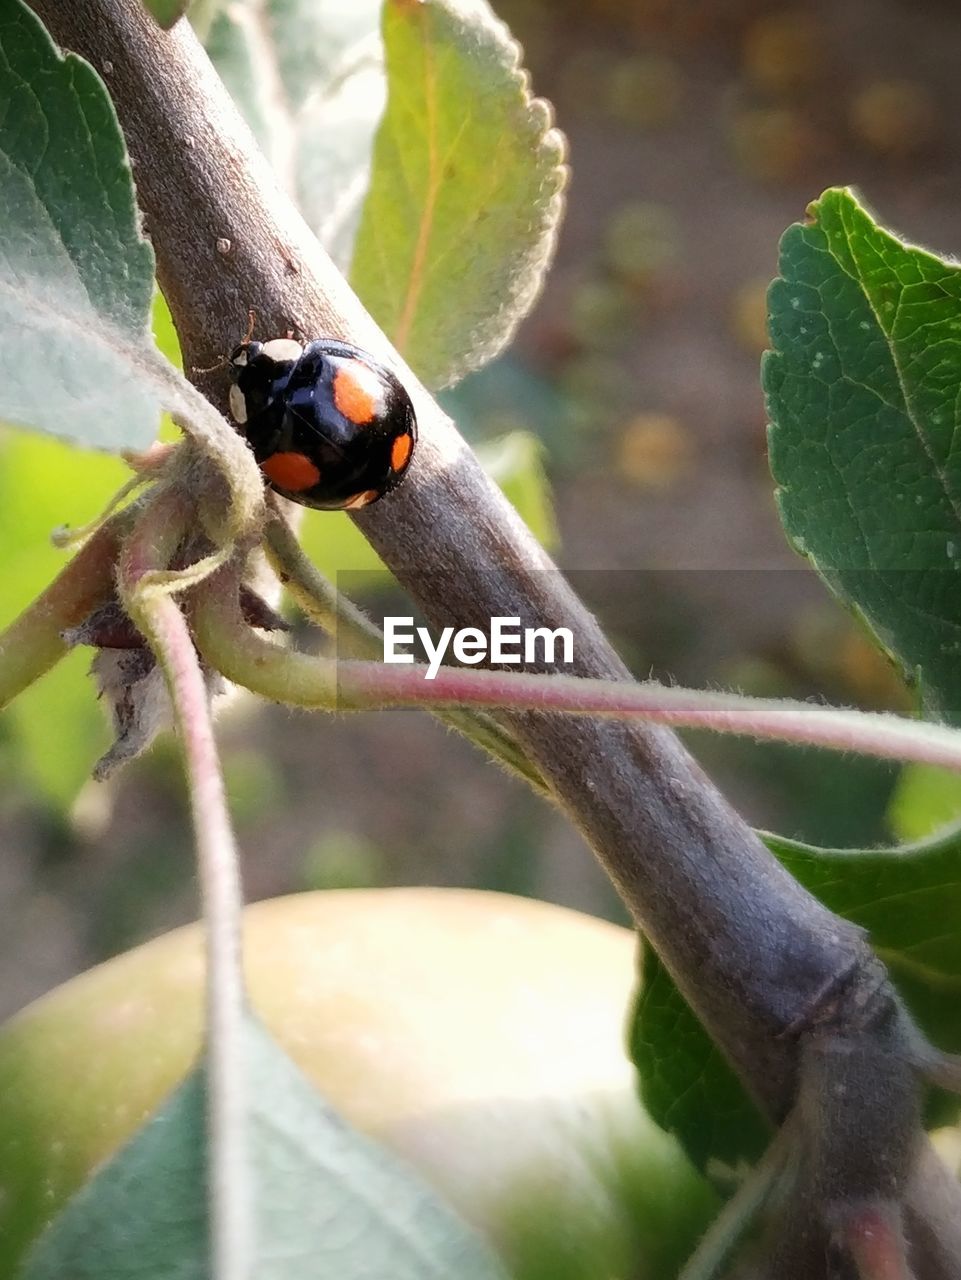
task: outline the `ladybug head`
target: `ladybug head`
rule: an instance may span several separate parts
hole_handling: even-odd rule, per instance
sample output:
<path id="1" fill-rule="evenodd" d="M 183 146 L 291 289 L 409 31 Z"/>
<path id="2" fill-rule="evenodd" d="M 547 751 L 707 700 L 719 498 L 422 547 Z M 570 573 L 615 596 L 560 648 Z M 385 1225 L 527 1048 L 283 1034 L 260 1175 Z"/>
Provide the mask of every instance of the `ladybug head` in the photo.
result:
<path id="1" fill-rule="evenodd" d="M 282 390 L 292 370 L 304 353 L 301 344 L 290 338 L 277 338 L 264 343 L 248 340 L 238 345 L 230 355 L 228 363 L 232 384 L 230 391 L 230 406 L 233 417 L 241 425 L 246 424 L 251 417 L 261 412 Z"/>
<path id="2" fill-rule="evenodd" d="M 247 341 L 238 345 L 232 352 L 228 360 L 231 372 L 235 372 L 247 366 L 262 353 L 264 344 L 254 341 Z"/>

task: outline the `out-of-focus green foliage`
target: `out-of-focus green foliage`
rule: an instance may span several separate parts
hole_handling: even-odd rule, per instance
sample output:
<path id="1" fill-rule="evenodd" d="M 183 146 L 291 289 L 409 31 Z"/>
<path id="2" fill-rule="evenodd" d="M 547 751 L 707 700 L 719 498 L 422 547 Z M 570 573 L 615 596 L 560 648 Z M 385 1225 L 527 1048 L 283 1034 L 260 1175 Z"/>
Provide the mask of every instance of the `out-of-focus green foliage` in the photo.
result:
<path id="1" fill-rule="evenodd" d="M 0 120 L 0 163 L 3 173 L 4 214 L 0 227 L 0 419 L 91 447 L 114 450 L 145 447 L 154 437 L 159 416 L 159 396 L 137 361 L 147 344 L 154 260 L 151 247 L 141 234 L 125 144 L 109 95 L 92 66 L 72 55 L 62 56 L 31 9 L 12 0 L 0 10 L 0 98 L 7 106 Z"/>
<path id="2" fill-rule="evenodd" d="M 924 839 L 945 826 L 961 818 L 961 780 L 956 773 L 928 766 L 910 765 L 903 768 L 888 808 L 888 820 L 895 837 L 906 842 Z"/>
<path id="3" fill-rule="evenodd" d="M 50 536 L 55 527 L 80 527 L 94 518 L 131 473 L 117 457 L 76 448 L 49 438 L 17 430 L 0 430 L 0 558 L 4 566 L 0 613 L 0 626 L 6 625 L 37 596 L 66 563 L 69 554 L 53 546 Z M 15 746 L 0 761 L 14 775 L 9 780 L 35 790 L 58 806 L 68 806 L 109 741 L 107 727 L 87 673 L 91 651 L 76 651 L 20 696 L 1 716 Z M 159 349 L 173 362 L 179 364 L 179 348 L 166 305 L 158 294 L 153 307 L 153 331 Z M 180 435 L 166 419 L 162 434 L 172 439 Z"/>
<path id="4" fill-rule="evenodd" d="M 375 141 L 370 186 L 357 236 L 350 277 L 356 291 L 418 376 L 431 387 L 448 386 L 487 362 L 503 348 L 533 303 L 553 254 L 566 177 L 563 138 L 552 126 L 549 105 L 533 97 L 519 63 L 519 48 L 484 0 L 439 0 L 413 5 L 394 1 L 384 4 L 383 27 L 388 83 L 388 104 Z"/>
<path id="5" fill-rule="evenodd" d="M 917 684 L 929 715 L 961 724 L 961 697 L 956 641 L 961 615 L 961 456 L 958 443 L 956 399 L 961 375 L 961 268 L 900 240 L 879 226 L 849 191 L 834 188 L 809 207 L 810 221 L 788 228 L 781 241 L 780 274 L 769 293 L 772 351 L 764 362 L 764 382 L 770 419 L 770 454 L 782 522 L 796 549 L 811 560 L 836 594 L 863 617 L 883 648 L 898 660 L 907 678 Z"/>
<path id="6" fill-rule="evenodd" d="M 144 4 L 155 19 L 164 29 L 169 29 L 184 15 L 190 4 L 190 0 L 143 0 Z"/>
<path id="7" fill-rule="evenodd" d="M 41 436 L 7 430 L 0 437 L 0 556 L 4 565 L 0 625 L 8 623 L 34 598 L 66 563 L 67 554 L 51 545 L 50 532 L 60 525 L 79 526 L 94 517 L 130 473 L 118 458 L 83 451 Z M 107 743 L 106 725 L 93 686 L 85 676 L 91 653 L 76 651 L 17 698 L 3 714 L 18 747 L 6 757 L 19 785 L 33 786 L 57 804 L 69 804 Z"/>
<path id="8" fill-rule="evenodd" d="M 277 174 L 336 263 L 345 269 L 351 256 L 357 226 L 368 187 L 373 137 L 385 102 L 385 85 L 379 26 L 381 0 L 236 0 L 204 25 L 207 51 Z"/>

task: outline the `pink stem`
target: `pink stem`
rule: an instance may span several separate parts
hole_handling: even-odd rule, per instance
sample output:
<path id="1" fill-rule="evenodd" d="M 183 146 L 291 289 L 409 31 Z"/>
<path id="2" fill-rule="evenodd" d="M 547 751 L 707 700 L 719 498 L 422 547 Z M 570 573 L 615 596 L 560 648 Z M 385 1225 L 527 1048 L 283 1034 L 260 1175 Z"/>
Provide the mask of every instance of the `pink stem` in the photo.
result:
<path id="1" fill-rule="evenodd" d="M 150 572 L 168 567 L 171 550 L 175 550 L 189 510 L 181 496 L 169 490 L 152 503 L 128 541 L 121 564 L 120 583 L 126 606 L 147 636 L 165 674 L 184 752 L 203 903 L 207 957 L 206 1034 L 208 1154 L 213 1275 L 219 1280 L 245 1280 L 249 1273 L 251 1208 L 249 1203 L 244 1036 L 245 997 L 242 963 L 242 892 L 239 873 L 239 858 L 230 821 L 204 674 L 185 619 L 173 597 L 143 583 Z"/>
<path id="2" fill-rule="evenodd" d="M 851 1211 L 847 1221 L 835 1233 L 837 1239 L 850 1255 L 855 1265 L 859 1280 L 913 1280 L 906 1258 L 903 1234 L 896 1210 L 886 1205 L 867 1205 Z"/>
<path id="3" fill-rule="evenodd" d="M 396 667 L 366 662 L 338 663 L 338 693 L 349 702 L 356 698 L 372 704 L 464 705 L 575 713 L 627 719 L 636 718 L 681 727 L 698 728 L 860 753 L 884 758 L 909 760 L 961 770 L 961 732 L 947 727 L 886 714 L 644 683 L 615 683 L 569 677 L 440 668 L 433 680 L 424 679 L 424 667 Z"/>

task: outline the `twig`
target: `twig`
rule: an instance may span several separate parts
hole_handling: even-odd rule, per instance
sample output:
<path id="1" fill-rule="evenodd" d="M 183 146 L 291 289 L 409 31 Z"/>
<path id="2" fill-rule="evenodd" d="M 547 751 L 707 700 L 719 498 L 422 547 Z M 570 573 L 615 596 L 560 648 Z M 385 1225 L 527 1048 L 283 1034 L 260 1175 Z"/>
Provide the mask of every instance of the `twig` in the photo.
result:
<path id="1" fill-rule="evenodd" d="M 124 548 L 119 579 L 126 609 L 147 637 L 164 671 L 183 748 L 202 896 L 206 949 L 206 1108 L 208 1131 L 207 1160 L 212 1280 L 251 1280 L 253 1206 L 248 1185 L 246 1070 L 243 1030 L 245 999 L 241 953 L 242 898 L 238 855 L 229 816 L 203 672 L 184 617 L 171 595 L 161 587 L 149 585 L 152 577 L 166 570 L 186 523 L 187 510 L 177 492 L 169 490 L 152 501 Z"/>
<path id="2" fill-rule="evenodd" d="M 795 1126 L 789 1118 L 770 1144 L 767 1150 L 714 1220 L 683 1268 L 677 1280 L 716 1280 L 739 1242 L 764 1204 L 775 1192 L 778 1184 L 791 1160 L 791 1148 L 796 1139 Z"/>
<path id="3" fill-rule="evenodd" d="M 450 708 L 507 708 L 646 721 L 856 752 L 885 759 L 907 760 L 961 771 L 961 730 L 890 715 L 666 686 L 653 682 L 639 684 L 552 675 L 442 667 L 429 679 L 424 665 L 387 666 L 374 662 L 320 657 L 286 648 L 250 630 L 243 617 L 236 585 L 231 593 L 223 589 L 222 573 L 200 595 L 193 608 L 198 644 L 211 665 L 234 682 L 275 701 L 306 708 L 348 711 L 395 707 Z M 942 1072 L 948 1070 L 947 1059 L 934 1059 Z M 361 642 L 370 639 L 366 629 L 357 629 Z"/>
<path id="4" fill-rule="evenodd" d="M 56 664 L 69 650 L 62 633 L 82 622 L 99 606 L 105 603 L 114 594 L 114 569 L 121 538 L 132 522 L 135 508 L 129 507 L 104 522 L 41 595 L 0 634 L 0 707 L 4 706 L 25 688 Z"/>
<path id="5" fill-rule="evenodd" d="M 270 564 L 288 592 L 310 618 L 335 638 L 337 656 L 378 659 L 383 653 L 383 634 L 360 610 L 338 592 L 307 558 L 276 502 L 275 517 L 268 522 L 265 538 L 265 551 Z M 435 711 L 437 718 L 485 751 L 507 770 L 521 777 L 539 794 L 548 795 L 544 782 L 511 735 L 490 715 L 484 712 L 453 707 Z"/>

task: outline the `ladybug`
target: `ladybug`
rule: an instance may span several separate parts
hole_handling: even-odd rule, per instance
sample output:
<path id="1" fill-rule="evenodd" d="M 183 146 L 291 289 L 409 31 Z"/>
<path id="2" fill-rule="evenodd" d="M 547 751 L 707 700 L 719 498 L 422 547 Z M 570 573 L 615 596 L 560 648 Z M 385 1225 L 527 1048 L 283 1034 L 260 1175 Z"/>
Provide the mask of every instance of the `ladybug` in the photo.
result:
<path id="1" fill-rule="evenodd" d="M 323 337 L 303 345 L 289 337 L 262 342 L 246 340 L 234 349 L 228 361 L 232 381 L 229 397 L 231 413 L 243 432 L 270 486 L 286 498 L 322 510 L 355 510 L 375 503 L 398 485 L 409 466 L 416 441 L 416 420 L 409 396 L 395 375 L 365 352 L 345 343 Z"/>

